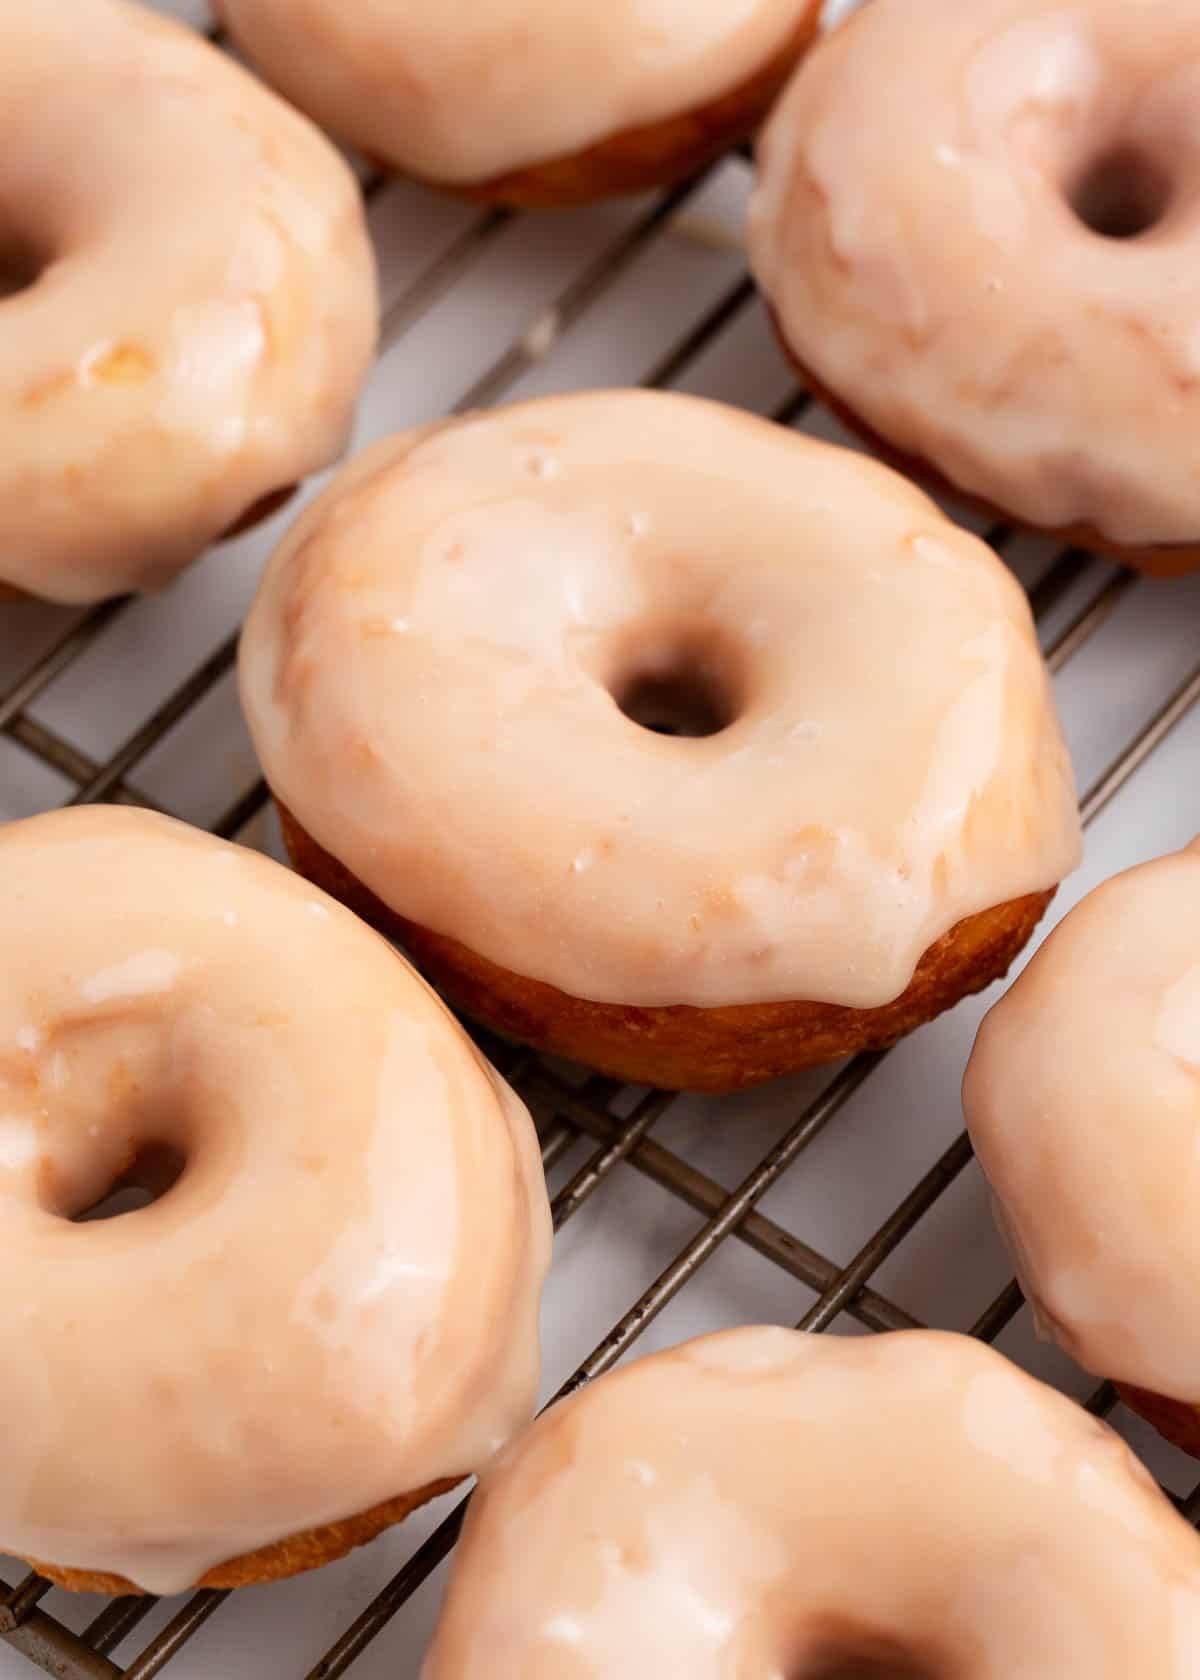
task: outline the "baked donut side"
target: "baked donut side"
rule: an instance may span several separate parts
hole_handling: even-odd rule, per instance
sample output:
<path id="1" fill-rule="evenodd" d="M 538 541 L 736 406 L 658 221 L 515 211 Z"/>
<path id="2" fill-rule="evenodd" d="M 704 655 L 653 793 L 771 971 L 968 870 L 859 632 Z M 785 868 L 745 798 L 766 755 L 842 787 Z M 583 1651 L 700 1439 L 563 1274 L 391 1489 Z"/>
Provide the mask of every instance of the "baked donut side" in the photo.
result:
<path id="1" fill-rule="evenodd" d="M 1182 1450 L 1200 1457 L 1200 1339 L 1194 1330 L 1200 1285 L 1200 1246 L 1195 1235 L 1195 1147 L 1200 1107 L 1200 842 L 1181 851 L 1132 868 L 1097 887 L 1070 911 L 982 1023 L 964 1079 L 963 1104 L 969 1130 L 992 1193 L 998 1222 L 1040 1330 L 1087 1370 L 1114 1383 L 1124 1401 Z"/>
<path id="2" fill-rule="evenodd" d="M 289 857 L 295 869 L 401 947 L 460 1010 L 495 1031 L 628 1082 L 675 1089 L 723 1093 L 745 1088 L 866 1050 L 884 1049 L 963 999 L 1001 978 L 1031 937 L 1055 893 L 1032 894 L 965 919 L 926 950 L 907 989 L 892 1003 L 868 1010 L 804 1001 L 703 1008 L 684 1006 L 640 1007 L 590 1002 L 502 968 L 457 941 L 403 919 L 309 836 L 285 805 L 275 801 Z"/>
<path id="3" fill-rule="evenodd" d="M 374 1540 L 388 1528 L 398 1525 L 427 1503 L 458 1487 L 463 1478 L 449 1478 L 387 1501 L 347 1519 L 304 1531 L 213 1567 L 195 1582 L 195 1588 L 229 1590 L 270 1583 L 319 1568 Z M 119 1597 L 143 1595 L 144 1589 L 120 1575 L 99 1571 L 71 1568 L 24 1557 L 28 1566 L 45 1578 L 70 1591 Z"/>
<path id="4" fill-rule="evenodd" d="M 755 133 L 818 32 L 821 0 L 813 0 L 792 36 L 771 60 L 737 87 L 698 109 L 636 127 L 602 140 L 576 154 L 521 169 L 457 190 L 476 202 L 521 209 L 549 209 L 579 206 L 607 197 L 636 194 L 675 184 L 691 177 Z"/>
<path id="5" fill-rule="evenodd" d="M 1151 1425 L 1166 1440 L 1195 1459 L 1200 1459 L 1200 1405 L 1192 1404 L 1139 1388 L 1132 1384 L 1117 1381 L 1113 1385 L 1125 1405 Z"/>

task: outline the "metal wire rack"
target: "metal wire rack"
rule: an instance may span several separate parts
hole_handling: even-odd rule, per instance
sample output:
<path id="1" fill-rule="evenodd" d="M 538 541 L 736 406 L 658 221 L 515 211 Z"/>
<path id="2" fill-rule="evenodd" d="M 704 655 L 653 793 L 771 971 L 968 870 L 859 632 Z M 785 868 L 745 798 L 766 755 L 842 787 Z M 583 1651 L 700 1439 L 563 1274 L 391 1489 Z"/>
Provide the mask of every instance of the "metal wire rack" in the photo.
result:
<path id="1" fill-rule="evenodd" d="M 865 1055 L 762 1096 L 709 1103 L 586 1080 L 492 1040 L 484 1045 L 525 1097 L 538 1123 L 557 1231 L 605 1205 L 608 1237 L 636 1215 L 635 1185 L 670 1201 L 647 1282 L 560 1386 L 561 1395 L 611 1368 L 636 1345 L 679 1338 L 672 1307 L 685 1289 L 694 1297 L 731 1252 L 763 1262 L 731 1311 L 718 1300 L 711 1317 L 791 1318 L 807 1330 L 885 1331 L 929 1320 L 968 1330 L 1037 1365 L 1020 1292 L 987 1247 L 994 1286 L 969 1311 L 954 1279 L 963 1258 L 992 1243 L 978 1188 L 950 1208 L 973 1163 L 947 1070 L 959 1070 L 980 1008 L 970 1005 L 955 1029 L 938 1022 L 893 1052 Z M 838 437 L 837 425 L 786 384 L 734 234 L 748 171 L 736 158 L 658 199 L 557 219 L 475 212 L 366 173 L 363 186 L 381 254 L 386 305 L 380 369 L 365 402 L 360 442 L 411 422 L 411 381 L 429 408 L 468 409 L 541 389 L 630 381 L 704 391 L 765 410 L 781 422 Z M 78 615 L 45 611 L 0 629 L 0 816 L 54 804 L 115 800 L 174 810 L 226 837 L 270 845 L 263 823 L 269 801 L 238 732 L 229 681 L 237 650 L 236 622 L 278 522 L 242 541 L 240 566 L 218 551 L 176 589 L 192 591 L 173 619 L 172 662 L 149 654 L 155 703 L 129 722 L 119 708 L 99 732 L 88 714 L 91 698 L 129 658 L 157 647 L 158 605 L 120 600 Z M 1072 548 L 1059 552 L 1000 528 L 985 533 L 1027 584 L 1053 671 L 1078 720 L 1071 744 L 1088 773 L 1080 808 L 1089 830 L 1100 830 L 1130 783 L 1165 743 L 1200 743 L 1200 640 L 1187 627 L 1187 612 L 1200 613 L 1200 588 L 1148 584 Z M 12 1571 L 0 1581 L 0 1640 L 48 1673 L 70 1680 L 150 1680 L 174 1661 L 173 1674 L 233 1674 L 230 1645 L 210 1645 L 226 1593 L 198 1591 L 177 1608 L 144 1598 L 89 1605 Z M 273 1680 L 333 1680 L 386 1646 L 378 1673 L 416 1672 L 423 1637 L 392 1626 L 454 1547 L 463 1503 L 437 1518 L 410 1524 L 345 1566 L 266 1592 L 319 1599 L 339 1569 L 332 1644 L 324 1636 L 303 1655 L 256 1656 L 252 1670 Z M 1114 825 L 1070 898 L 1119 865 L 1185 840 L 1200 826 L 1200 795 L 1181 782 L 1164 750 L 1154 788 L 1143 786 L 1136 834 Z M 864 1185 L 883 1178 L 845 1228 L 862 1236 L 849 1255 L 812 1212 L 803 1220 L 767 1211 L 803 1159 L 823 1195 L 831 1171 L 846 1179 L 824 1142 L 836 1118 L 859 1130 L 856 1163 Z M 1047 1373 L 1117 1423 L 1142 1451 L 1189 1519 L 1200 1518 L 1200 1499 L 1181 1458 L 1153 1442 L 1104 1385 L 1090 1394 L 1061 1362 Z M 174 776 L 200 752 L 199 719 L 233 755 L 235 787 L 173 800 Z M 942 1148 L 922 1171 L 903 1143 L 890 1173 L 875 1173 L 879 1138 L 909 1139 L 916 1111 L 937 1104 Z M 594 1230 L 564 1263 L 556 1236 L 556 1266 L 608 1313 L 606 1291 L 587 1284 Z M 464 311 L 489 322 L 460 365 L 451 346 Z M 25 1668 L 0 1647 L 0 1680 Z M 412 342 L 441 319 L 423 352 Z M 6 800 L 10 767 L 21 794 Z"/>

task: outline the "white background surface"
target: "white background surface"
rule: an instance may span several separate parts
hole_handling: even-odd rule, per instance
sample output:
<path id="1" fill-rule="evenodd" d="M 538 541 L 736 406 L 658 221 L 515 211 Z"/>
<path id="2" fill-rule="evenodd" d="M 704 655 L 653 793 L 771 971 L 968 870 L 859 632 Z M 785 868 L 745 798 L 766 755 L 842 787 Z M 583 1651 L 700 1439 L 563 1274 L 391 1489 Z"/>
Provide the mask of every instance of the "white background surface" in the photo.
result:
<path id="1" fill-rule="evenodd" d="M 480 232 L 453 283 L 417 316 L 410 291 L 455 244 L 486 225 L 477 210 L 397 181 L 375 196 L 369 213 L 381 256 L 390 338 L 362 407 L 357 445 L 451 408 L 648 207 L 646 200 L 505 221 Z M 966 1003 L 898 1048 L 764 1201 L 761 1210 L 838 1263 L 845 1263 L 960 1131 L 959 1081 L 986 998 Z M 639 381 L 745 274 L 737 237 L 750 176 L 746 164 L 727 161 L 542 359 L 525 368 L 505 396 Z M 32 707 L 32 716 L 102 762 L 238 623 L 283 519 L 213 553 L 166 594 L 134 604 Z M 559 1235 L 545 1309 L 545 1392 L 552 1393 L 700 1226 L 698 1216 L 625 1164 Z M 1058 692 L 1081 788 L 1087 788 L 1192 668 L 1200 652 L 1200 578 L 1175 584 L 1138 583 L 1058 679 Z M 321 1575 L 234 1595 L 166 1670 L 176 1680 L 271 1680 L 302 1676 L 432 1527 L 444 1504 Z M 874 1278 L 872 1286 L 928 1323 L 966 1329 L 1010 1277 L 973 1164 Z M 1048 927 L 1090 887 L 1117 869 L 1184 843 L 1200 828 L 1200 711 L 1192 713 L 1091 828 L 1084 867 L 1058 896 Z M 255 780 L 256 768 L 229 677 L 136 769 L 135 782 L 157 801 L 197 823 L 211 823 Z M 734 1101 L 680 1100 L 653 1135 L 732 1188 L 829 1078 L 828 1072 L 802 1077 Z M 643 1353 L 704 1330 L 750 1321 L 795 1322 L 812 1300 L 794 1280 L 733 1239 L 639 1341 Z M 768 412 L 794 389 L 759 305 L 752 301 L 679 377 L 680 387 Z M 352 1670 L 364 1680 L 413 1680 L 440 1590 L 435 1577 Z M 0 733 L 0 818 L 16 818 L 64 800 L 74 789 Z M 0 606 L 0 693 L 70 621 L 57 608 Z M 1004 1351 L 1078 1395 L 1096 1385 L 1036 1341 L 1024 1311 L 999 1340 Z M 1198 1473 L 1120 1409 L 1112 1419 L 1176 1491 L 1189 1492 Z M 1051 637 L 1112 575 L 1097 562 L 1044 629 Z M 1021 541 L 1007 555 L 1028 583 L 1054 558 L 1049 544 Z M 99 1603 L 53 1592 L 42 1607 L 79 1628 Z M 115 1659 L 128 1661 L 178 1605 L 160 1606 Z M 0 1644 L 0 1680 L 23 1680 L 35 1671 Z M 592 1148 L 581 1143 L 552 1175 L 559 1184 Z M 274 828 L 264 818 L 242 838 L 271 848 Z M 203 23 L 205 6 L 179 0 L 164 8 Z M 835 423 L 816 413 L 807 429 L 839 437 Z M 20 1566 L 2 1564 L 0 1574 L 15 1582 Z M 845 1317 L 835 1330 L 858 1333 Z"/>

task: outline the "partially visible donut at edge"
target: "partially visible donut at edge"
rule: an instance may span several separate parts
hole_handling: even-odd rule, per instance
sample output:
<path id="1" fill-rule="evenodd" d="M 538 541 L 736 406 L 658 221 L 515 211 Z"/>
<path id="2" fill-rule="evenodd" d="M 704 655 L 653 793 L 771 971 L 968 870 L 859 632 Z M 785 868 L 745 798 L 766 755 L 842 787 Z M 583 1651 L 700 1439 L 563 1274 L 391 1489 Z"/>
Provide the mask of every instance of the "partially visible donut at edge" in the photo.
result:
<path id="1" fill-rule="evenodd" d="M 1075 1680 L 1194 1680 L 1200 1660 L 1200 1541 L 1123 1441 L 1104 1424 L 973 1337 L 923 1331 L 827 1336 L 754 1326 L 730 1329 L 625 1364 L 550 1408 L 484 1472 L 468 1513 L 421 1680 L 471 1680 L 490 1672 L 509 1680 L 676 1680 Z"/>
<path id="2" fill-rule="evenodd" d="M 1192 279 L 1200 249 L 1200 148 L 1193 116 L 1200 93 L 1200 21 L 1191 0 L 1153 0 L 1132 16 L 1124 0 L 1064 8 L 1038 0 L 872 0 L 822 41 L 789 85 L 762 135 L 749 232 L 752 263 L 786 349 L 807 383 L 895 466 L 1000 518 L 1106 553 L 1149 573 L 1172 576 L 1200 566 L 1200 309 Z"/>
<path id="3" fill-rule="evenodd" d="M 218 9 L 231 32 L 266 77 L 318 121 L 388 167 L 488 202 L 519 207 L 566 206 L 670 184 L 693 174 L 754 132 L 818 30 L 821 0 L 697 0 L 685 7 L 662 0 L 475 0 L 469 8 L 428 6 L 424 0 L 300 0 L 220 0 Z"/>
<path id="4" fill-rule="evenodd" d="M 1123 1400 L 1178 1447 L 1200 1458 L 1200 1240 L 1197 1236 L 1197 1139 L 1200 1134 L 1200 844 L 1199 840 L 1179 851 L 1130 868 L 1097 886 L 1070 911 L 982 1023 L 964 1080 L 964 1108 L 975 1150 L 992 1191 L 997 1216 L 1040 1330 L 1095 1376 L 1114 1381 Z"/>
<path id="5" fill-rule="evenodd" d="M 0 137 L 0 356 L 6 373 L 0 468 L 0 587 L 72 604 L 161 587 L 220 536 L 268 512 L 299 480 L 336 459 L 345 446 L 379 331 L 375 264 L 357 184 L 344 161 L 316 128 L 194 31 L 125 0 L 76 0 L 63 8 L 0 0 Z"/>
<path id="6" fill-rule="evenodd" d="M 1081 853 L 1074 783 L 1025 596 L 995 555 L 889 469 L 730 408 L 682 396 L 628 391 L 545 399 L 408 433 L 363 454 L 301 517 L 270 562 L 242 639 L 242 699 L 295 865 L 404 946 L 461 1008 L 507 1034 L 626 1079 L 678 1088 L 728 1090 L 887 1043 L 1003 974 Z"/>

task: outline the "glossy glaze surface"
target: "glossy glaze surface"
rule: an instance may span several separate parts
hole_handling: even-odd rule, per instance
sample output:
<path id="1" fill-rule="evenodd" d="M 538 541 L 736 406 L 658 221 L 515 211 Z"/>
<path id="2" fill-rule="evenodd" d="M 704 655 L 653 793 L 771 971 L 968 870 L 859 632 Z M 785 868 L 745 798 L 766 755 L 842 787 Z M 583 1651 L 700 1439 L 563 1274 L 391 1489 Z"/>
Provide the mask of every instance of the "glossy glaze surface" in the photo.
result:
<path id="1" fill-rule="evenodd" d="M 392 909 L 514 971 L 594 1002 L 709 1005 L 801 999 L 870 1007 L 898 997 L 931 943 L 968 914 L 1053 886 L 1078 862 L 1079 830 L 1072 779 L 1024 595 L 993 554 L 889 470 L 730 409 L 677 396 L 616 392 L 547 400 L 399 437 L 360 458 L 303 517 L 271 561 L 242 642 L 242 700 L 270 783 L 306 830 Z M 618 699 L 660 685 L 700 694 L 723 729 L 700 738 L 668 738 L 626 717 Z"/>
<path id="2" fill-rule="evenodd" d="M 983 1024 L 967 1073 L 963 1099 L 975 1147 L 995 1195 L 998 1215 L 1044 1329 L 1090 1371 L 1183 1401 L 1200 1405 L 1200 1336 L 1196 1329 L 1200 1260 L 1196 1207 L 1200 1154 L 1200 848 L 1200 843 L 1121 874 L 1088 895 L 1059 926 Z"/>
<path id="3" fill-rule="evenodd" d="M 46 815 L 0 829 L 0 1243 L 14 1352 L 0 1388 L 0 1546 L 19 1555 L 119 1574 L 154 1592 L 182 1591 L 218 1562 L 480 1465 L 531 1413 L 537 1377 L 537 1302 L 549 1251 L 549 1222 L 537 1145 L 528 1114 L 410 968 L 350 914 L 278 865 L 163 818 L 124 809 L 91 808 Z M 151 1206 L 89 1224 L 74 1221 L 127 1176 L 150 1188 L 172 1155 L 182 1174 Z"/>
<path id="4" fill-rule="evenodd" d="M 1086 1673 L 1100 1680 L 1192 1680 L 1200 1667 L 1200 1544 L 1117 1436 L 977 1341 L 923 1332 L 846 1339 L 751 1327 L 722 1333 L 630 1365 L 544 1415 L 485 1475 L 455 1557 L 446 1605 L 421 1680 L 473 1680 L 482 1672 L 527 1680 L 782 1680 L 783 1676 L 887 1675 L 916 1680 L 1057 1680 Z"/>
<path id="5" fill-rule="evenodd" d="M 375 275 L 357 187 L 349 170 L 321 134 L 193 32 L 121 0 L 73 0 L 69 7 L 0 0 L 0 357 L 5 373 L 0 419 L 0 580 L 35 594 L 74 603 L 160 586 L 262 498 L 335 458 L 345 441 L 378 330 Z"/>
<path id="6" fill-rule="evenodd" d="M 748 80 L 781 49 L 809 12 L 809 0 L 614 0 L 472 0 L 431 7 L 420 0 L 219 0 L 227 24 L 271 81 L 329 128 L 412 173 L 450 183 L 477 183 L 519 168 L 572 155 L 619 133 L 700 108 Z"/>
<path id="7" fill-rule="evenodd" d="M 1200 139 L 1193 116 L 1200 93 L 1200 33 L 1192 0 L 1146 0 L 1132 17 L 1128 0 L 1092 0 L 1086 5 L 1027 0 L 875 0 L 811 54 L 773 115 L 760 148 L 761 178 L 749 219 L 753 264 L 797 358 L 878 434 L 991 504 L 1041 527 L 1089 525 L 1112 543 L 1193 544 L 1200 535 L 1200 311 L 1193 280 L 1200 243 Z"/>

